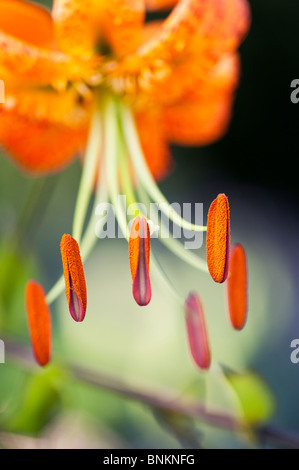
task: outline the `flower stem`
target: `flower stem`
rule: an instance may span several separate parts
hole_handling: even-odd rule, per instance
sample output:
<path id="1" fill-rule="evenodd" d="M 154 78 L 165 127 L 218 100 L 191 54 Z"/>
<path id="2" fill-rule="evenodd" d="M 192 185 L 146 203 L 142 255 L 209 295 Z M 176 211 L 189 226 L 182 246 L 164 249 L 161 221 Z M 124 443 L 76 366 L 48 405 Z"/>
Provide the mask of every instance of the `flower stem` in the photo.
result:
<path id="1" fill-rule="evenodd" d="M 170 390 L 164 391 L 147 391 L 134 386 L 125 384 L 117 378 L 100 371 L 94 371 L 72 364 L 68 363 L 59 365 L 70 372 L 71 376 L 75 379 L 93 386 L 119 395 L 127 399 L 137 401 L 151 407 L 177 413 L 181 415 L 200 420 L 206 424 L 213 427 L 235 432 L 240 432 L 244 434 L 255 435 L 259 443 L 264 444 L 271 443 L 278 446 L 288 448 L 299 449 L 299 435 L 283 429 L 269 425 L 259 425 L 248 427 L 248 424 L 235 416 L 231 414 L 220 411 L 212 411 L 208 410 L 205 404 L 193 399 L 187 398 L 181 398 L 181 394 Z M 4 338 L 5 348 L 7 356 L 12 360 L 25 367 L 31 369 L 36 369 L 36 364 L 32 357 L 32 354 L 29 348 L 14 341 Z"/>

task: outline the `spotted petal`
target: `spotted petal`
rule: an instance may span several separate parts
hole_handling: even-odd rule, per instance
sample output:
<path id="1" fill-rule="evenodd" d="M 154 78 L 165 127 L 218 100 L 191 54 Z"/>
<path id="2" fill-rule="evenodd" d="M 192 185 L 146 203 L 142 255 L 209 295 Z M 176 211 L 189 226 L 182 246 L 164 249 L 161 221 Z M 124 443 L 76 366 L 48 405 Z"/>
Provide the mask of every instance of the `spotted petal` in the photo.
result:
<path id="1" fill-rule="evenodd" d="M 163 64 L 166 72 L 168 64 L 172 69 L 179 62 L 196 60 L 196 65 L 203 75 L 219 61 L 222 55 L 234 52 L 248 30 L 250 16 L 246 0 L 212 0 L 208 2 L 203 0 L 181 0 L 175 7 L 163 24 L 159 32 L 141 45 L 136 53 L 126 58 L 119 66 L 119 71 L 130 75 L 151 74 L 153 84 L 157 79 L 156 70 L 158 61 L 160 72 Z M 158 81 L 169 78 L 165 71 L 164 77 L 159 73 Z"/>
<path id="2" fill-rule="evenodd" d="M 140 43 L 142 35 L 145 16 L 145 7 L 144 0 L 110 0 L 102 2 L 101 25 L 104 35 L 104 37 L 112 49 L 119 57 L 134 52 Z"/>
<path id="3" fill-rule="evenodd" d="M 94 12 L 95 0 L 54 0 L 52 14 L 55 25 L 55 33 L 59 48 L 68 53 L 75 55 L 92 56 L 95 43 L 96 32 L 94 26 Z"/>
<path id="4" fill-rule="evenodd" d="M 87 128 L 80 126 L 71 127 L 61 124 L 54 124 L 46 120 L 35 120 L 19 114 L 13 111 L 0 111 L 0 144 L 20 166 L 32 172 L 39 173 L 52 172 L 62 168 L 73 159 L 85 144 L 87 136 Z"/>

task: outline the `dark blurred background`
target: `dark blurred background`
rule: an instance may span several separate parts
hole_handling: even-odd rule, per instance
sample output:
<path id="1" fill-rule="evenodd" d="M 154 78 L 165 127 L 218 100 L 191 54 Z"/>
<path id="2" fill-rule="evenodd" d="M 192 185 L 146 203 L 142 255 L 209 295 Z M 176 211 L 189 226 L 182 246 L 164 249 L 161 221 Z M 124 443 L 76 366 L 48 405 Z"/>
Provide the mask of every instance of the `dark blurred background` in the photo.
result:
<path id="1" fill-rule="evenodd" d="M 265 338 L 265 346 L 252 366 L 261 371 L 273 388 L 279 401 L 277 421 L 298 430 L 299 410 L 296 397 L 299 391 L 299 365 L 291 364 L 289 357 L 291 339 L 299 337 L 299 257 L 298 246 L 299 238 L 298 171 L 297 160 L 299 156 L 299 104 L 293 104 L 290 99 L 292 80 L 299 77 L 299 33 L 298 29 L 299 3 L 295 0 L 250 0 L 252 15 L 252 25 L 248 36 L 240 48 L 242 60 L 242 78 L 235 102 L 234 115 L 228 134 L 220 141 L 203 149 L 175 150 L 177 172 L 182 176 L 177 181 L 174 173 L 165 183 L 166 190 L 171 191 L 172 184 L 184 192 L 201 191 L 205 194 L 207 204 L 217 192 L 224 192 L 229 196 L 232 215 L 232 225 L 238 233 L 253 241 L 261 257 L 267 253 L 267 246 L 272 243 L 276 246 L 277 262 L 274 266 L 278 279 L 270 288 L 274 309 L 276 290 L 279 286 L 279 257 L 282 256 L 295 287 L 295 301 L 291 304 L 292 315 L 287 329 L 278 342 L 271 342 L 271 326 L 269 323 L 269 336 Z M 285 317 L 287 306 L 280 305 L 280 317 Z M 266 256 L 264 262 L 272 266 L 273 260 Z"/>

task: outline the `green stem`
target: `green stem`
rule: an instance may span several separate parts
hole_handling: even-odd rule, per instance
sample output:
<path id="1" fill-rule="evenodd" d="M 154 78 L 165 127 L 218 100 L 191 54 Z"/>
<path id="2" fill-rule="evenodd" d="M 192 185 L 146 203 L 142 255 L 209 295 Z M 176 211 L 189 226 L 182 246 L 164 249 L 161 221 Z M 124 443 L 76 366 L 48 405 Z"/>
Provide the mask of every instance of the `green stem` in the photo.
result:
<path id="1" fill-rule="evenodd" d="M 84 263 L 97 241 L 97 236 L 95 233 L 95 226 L 93 217 L 91 217 L 83 237 L 80 242 L 83 227 L 84 219 L 83 215 L 84 211 L 84 205 L 87 210 L 87 204 L 91 194 L 92 182 L 95 181 L 95 175 L 96 167 L 98 164 L 98 151 L 100 147 L 101 135 L 101 131 L 97 133 L 97 126 L 101 127 L 101 122 L 97 111 L 93 121 L 92 129 L 90 136 L 93 142 L 88 144 L 88 155 L 86 158 L 85 162 L 89 169 L 83 171 L 84 175 L 81 179 L 85 181 L 80 186 L 81 195 L 78 198 L 77 211 L 75 212 L 76 222 L 73 223 L 76 228 L 74 234 L 80 247 L 81 258 Z M 96 195 L 93 207 L 92 214 L 94 214 L 97 206 L 100 202 L 105 202 L 108 200 L 108 196 L 105 179 L 105 169 L 104 171 L 105 162 L 103 156 L 99 171 Z M 65 288 L 65 283 L 64 276 L 62 275 L 47 294 L 46 299 L 49 305 L 55 301 Z M 87 196 L 83 196 L 83 188 L 85 188 L 87 192 Z M 102 229 L 106 220 L 103 220 L 101 229 Z M 97 135 L 98 143 L 95 140 Z M 93 149 L 94 155 L 91 154 Z M 92 174 L 92 169 L 95 172 Z"/>
<path id="2" fill-rule="evenodd" d="M 102 125 L 99 111 L 94 113 L 90 130 L 83 170 L 78 193 L 73 222 L 73 229 L 72 234 L 79 244 L 81 239 L 82 232 L 87 210 L 92 193 L 95 179 L 96 169 L 99 162 L 102 140 Z"/>
<path id="3" fill-rule="evenodd" d="M 195 268 L 204 272 L 208 273 L 208 269 L 206 261 L 201 258 L 193 253 L 193 251 L 188 250 L 184 248 L 180 242 L 170 236 L 166 238 L 161 236 L 159 239 L 168 249 L 185 262 L 191 266 Z M 149 206 L 150 201 L 147 195 L 141 186 L 139 186 L 137 191 L 141 199 Z M 163 225 L 163 221 L 160 217 L 159 223 Z"/>
<path id="4" fill-rule="evenodd" d="M 159 204 L 160 208 L 168 217 L 171 220 L 180 227 L 190 231 L 206 231 L 206 226 L 200 226 L 190 223 L 185 220 L 176 212 L 172 209 L 169 203 L 157 186 L 146 163 L 140 143 L 133 117 L 131 112 L 129 109 L 122 106 L 120 109 L 121 120 L 125 137 L 134 168 L 146 190 L 152 199 L 154 201 Z"/>
<path id="5" fill-rule="evenodd" d="M 105 112 L 104 131 L 106 147 L 107 160 L 106 164 L 108 189 L 110 198 L 115 210 L 115 214 L 124 237 L 128 240 L 128 232 L 125 212 L 118 205 L 119 185 L 117 167 L 117 158 L 122 149 L 120 143 L 118 128 L 118 124 L 116 119 L 118 110 L 116 103 L 111 100 L 107 102 Z"/>
<path id="6" fill-rule="evenodd" d="M 177 302 L 181 305 L 183 305 L 184 301 L 175 288 L 172 284 L 168 277 L 155 256 L 153 252 L 151 252 L 151 270 L 157 280 L 158 279 L 161 284 L 164 285 Z M 136 205 L 136 210 L 145 216 L 147 215 L 142 213 L 142 208 L 138 204 L 136 200 L 135 193 L 132 185 L 130 176 L 128 172 L 128 168 L 127 164 L 123 161 L 122 167 L 124 174 L 122 171 L 121 175 L 125 182 L 126 189 L 129 195 L 132 204 Z M 118 155 L 120 161 L 125 160 L 124 152 L 128 151 L 123 144 Z M 126 214 L 124 211 L 121 215 L 121 226 L 127 227 L 127 219 Z M 114 140 L 122 141 L 122 134 Z M 121 132 L 121 129 L 118 130 Z"/>
<path id="7" fill-rule="evenodd" d="M 209 410 L 204 403 L 188 398 L 182 398 L 178 392 L 169 390 L 164 391 L 144 390 L 134 386 L 125 384 L 117 378 L 100 371 L 94 371 L 72 364 L 63 364 L 62 362 L 61 367 L 65 367 L 70 372 L 74 379 L 78 380 L 95 387 L 100 388 L 119 395 L 127 399 L 136 401 L 151 407 L 173 412 L 199 420 L 210 426 L 233 432 L 240 432 L 248 436 L 256 435 L 260 443 L 264 444 L 271 443 L 280 447 L 299 449 L 299 435 L 290 431 L 269 425 L 259 425 L 248 427 L 248 424 L 235 416 L 225 412 L 214 410 Z M 29 348 L 11 340 L 4 338 L 6 355 L 12 360 L 30 369 L 36 370 L 36 364 L 32 358 L 32 354 Z"/>

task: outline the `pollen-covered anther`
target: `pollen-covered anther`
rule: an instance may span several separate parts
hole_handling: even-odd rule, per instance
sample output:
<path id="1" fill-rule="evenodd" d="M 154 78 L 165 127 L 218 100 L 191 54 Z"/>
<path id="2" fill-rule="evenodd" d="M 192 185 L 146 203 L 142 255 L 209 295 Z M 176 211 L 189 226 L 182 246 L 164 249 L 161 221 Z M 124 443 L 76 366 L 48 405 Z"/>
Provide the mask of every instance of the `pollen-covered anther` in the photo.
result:
<path id="1" fill-rule="evenodd" d="M 238 243 L 231 250 L 229 266 L 229 271 L 227 281 L 227 300 L 229 317 L 232 325 L 235 329 L 240 330 L 244 327 L 247 318 L 248 302 L 248 292 L 247 294 L 248 286 L 247 263 L 245 250 L 242 245 Z"/>
<path id="2" fill-rule="evenodd" d="M 204 312 L 201 301 L 197 293 L 191 291 L 185 302 L 185 318 L 187 330 L 189 345 L 191 354 L 196 364 L 200 369 L 205 370 L 210 368 L 211 358 Z"/>
<path id="3" fill-rule="evenodd" d="M 151 301 L 151 286 L 149 272 L 150 248 L 150 229 L 146 219 L 144 216 L 137 216 L 134 220 L 131 228 L 129 242 L 129 259 L 131 272 L 133 283 L 132 289 L 134 298 L 138 305 L 145 306 Z"/>
<path id="4" fill-rule="evenodd" d="M 27 283 L 25 291 L 25 298 L 28 324 L 29 328 L 31 342 L 34 355 L 39 365 L 44 366 L 50 361 L 51 351 L 51 317 L 48 305 L 47 304 L 44 291 L 41 285 L 35 281 L 32 280 Z"/>
<path id="5" fill-rule="evenodd" d="M 83 321 L 86 313 L 87 301 L 87 292 L 84 271 L 78 244 L 76 240 L 68 234 L 64 234 L 62 238 L 60 246 L 65 280 L 66 296 L 71 316 L 77 322 Z"/>
<path id="6" fill-rule="evenodd" d="M 228 268 L 230 245 L 230 217 L 228 200 L 225 194 L 219 194 L 210 206 L 208 214 L 207 227 L 207 236 L 206 243 L 207 261 L 209 272 L 215 282 L 221 283 L 226 280 L 228 272 Z"/>

